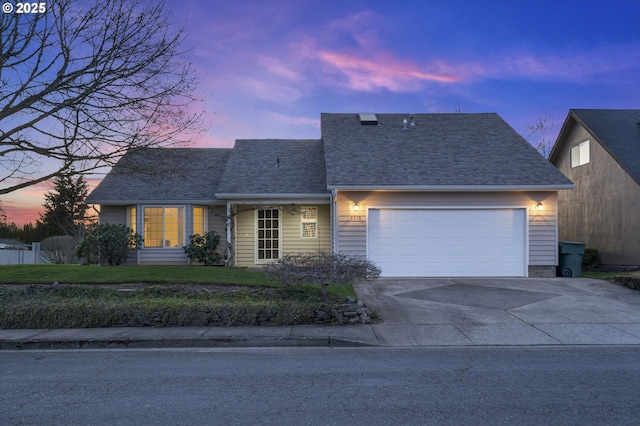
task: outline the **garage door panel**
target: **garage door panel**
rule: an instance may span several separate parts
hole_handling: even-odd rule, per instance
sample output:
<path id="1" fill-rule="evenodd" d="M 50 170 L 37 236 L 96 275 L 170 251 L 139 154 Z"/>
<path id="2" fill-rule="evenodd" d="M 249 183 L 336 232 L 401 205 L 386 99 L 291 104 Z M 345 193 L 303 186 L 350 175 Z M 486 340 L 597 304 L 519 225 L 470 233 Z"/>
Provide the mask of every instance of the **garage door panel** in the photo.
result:
<path id="1" fill-rule="evenodd" d="M 525 209 L 370 209 L 368 220 L 368 257 L 382 269 L 382 276 L 523 276 L 525 272 Z"/>

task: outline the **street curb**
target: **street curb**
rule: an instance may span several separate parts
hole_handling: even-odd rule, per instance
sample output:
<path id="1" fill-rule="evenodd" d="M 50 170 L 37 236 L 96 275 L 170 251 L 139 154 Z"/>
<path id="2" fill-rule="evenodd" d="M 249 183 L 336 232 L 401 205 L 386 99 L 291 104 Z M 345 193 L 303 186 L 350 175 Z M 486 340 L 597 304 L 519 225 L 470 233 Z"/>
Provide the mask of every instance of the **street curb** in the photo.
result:
<path id="1" fill-rule="evenodd" d="M 300 337 L 292 338 L 270 337 L 257 337 L 245 338 L 225 337 L 223 338 L 201 339 L 156 339 L 142 340 L 120 339 L 98 340 L 0 340 L 0 350 L 51 350 L 74 349 L 120 349 L 187 348 L 231 348 L 236 347 L 240 348 L 257 347 L 369 347 L 374 345 L 345 339 L 326 337 Z"/>

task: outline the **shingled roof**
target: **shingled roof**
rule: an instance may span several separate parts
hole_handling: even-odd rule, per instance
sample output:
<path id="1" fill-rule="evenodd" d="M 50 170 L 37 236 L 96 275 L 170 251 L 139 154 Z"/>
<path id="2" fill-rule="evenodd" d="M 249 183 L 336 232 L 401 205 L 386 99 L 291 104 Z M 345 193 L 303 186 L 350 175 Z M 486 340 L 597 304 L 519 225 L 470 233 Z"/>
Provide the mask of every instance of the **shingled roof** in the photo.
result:
<path id="1" fill-rule="evenodd" d="M 634 180 L 640 184 L 640 110 L 617 110 L 595 109 L 571 109 L 559 135 L 567 133 L 569 127 L 579 122 L 621 166 Z M 552 162 L 560 151 L 559 147 L 564 141 L 559 138 L 550 156 Z"/>
<path id="2" fill-rule="evenodd" d="M 404 129 L 403 120 L 409 118 L 410 114 L 376 114 L 377 124 L 369 119 L 362 123 L 359 114 L 345 114 L 323 113 L 321 117 L 322 136 L 324 143 L 328 187 L 347 189 L 367 188 L 444 189 L 525 189 L 530 188 L 549 189 L 572 188 L 573 184 L 495 113 L 411 114 L 415 119 L 415 126 L 408 125 Z"/>
<path id="3" fill-rule="evenodd" d="M 214 148 L 143 148 L 127 152 L 87 198 L 87 203 L 106 204 L 128 204 L 166 202 L 215 203 L 215 192 L 232 149 Z"/>
<path id="4" fill-rule="evenodd" d="M 217 192 L 217 197 L 260 196 L 271 194 L 277 195 L 296 194 L 312 195 L 329 194 L 327 190 L 324 153 L 322 140 L 293 140 L 267 139 L 265 140 L 237 140 L 228 162 Z"/>

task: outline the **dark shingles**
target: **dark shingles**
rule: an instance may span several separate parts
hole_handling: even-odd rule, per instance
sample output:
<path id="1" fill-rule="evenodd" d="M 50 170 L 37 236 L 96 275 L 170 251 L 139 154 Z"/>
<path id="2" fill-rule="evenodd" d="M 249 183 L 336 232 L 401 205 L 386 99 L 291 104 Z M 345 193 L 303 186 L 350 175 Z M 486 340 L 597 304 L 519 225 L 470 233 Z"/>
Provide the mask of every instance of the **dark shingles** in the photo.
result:
<path id="1" fill-rule="evenodd" d="M 105 204 L 122 202 L 169 201 L 211 201 L 215 199 L 215 192 L 229 156 L 231 149 L 159 148 L 145 148 L 128 152 L 113 168 L 88 197 L 87 202 Z"/>
<path id="2" fill-rule="evenodd" d="M 237 140 L 218 189 L 217 193 L 222 194 L 312 194 L 327 193 L 323 144 L 321 140 L 290 140 L 269 139 L 265 140 Z"/>
<path id="3" fill-rule="evenodd" d="M 573 109 L 569 112 L 591 132 L 636 182 L 640 183 L 640 110 L 614 110 L 592 109 Z"/>
<path id="4" fill-rule="evenodd" d="M 543 157 L 496 114 L 415 114 L 417 126 L 403 130 L 403 121 L 410 114 L 377 114 L 378 125 L 361 125 L 357 114 L 339 114 L 323 113 L 321 118 L 322 136 L 324 141 L 327 173 L 327 182 L 330 187 L 351 186 L 449 186 L 453 185 L 556 186 L 572 185 L 570 181 Z"/>

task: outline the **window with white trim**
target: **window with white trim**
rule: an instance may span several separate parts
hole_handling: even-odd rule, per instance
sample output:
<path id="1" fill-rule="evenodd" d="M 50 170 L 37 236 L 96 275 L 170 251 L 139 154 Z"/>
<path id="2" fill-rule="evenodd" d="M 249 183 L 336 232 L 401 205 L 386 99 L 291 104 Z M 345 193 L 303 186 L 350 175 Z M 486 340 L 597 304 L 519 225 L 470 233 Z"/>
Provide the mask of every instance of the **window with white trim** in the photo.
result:
<path id="1" fill-rule="evenodd" d="M 571 148 L 570 154 L 571 158 L 571 167 L 573 168 L 589 163 L 590 161 L 589 140 L 587 140 Z"/>
<path id="2" fill-rule="evenodd" d="M 317 230 L 318 208 L 317 206 L 302 206 L 300 210 L 301 210 L 301 238 L 317 238 L 318 235 Z"/>
<path id="3" fill-rule="evenodd" d="M 204 235 L 207 231 L 207 207 L 199 206 L 193 206 L 193 234 Z"/>
<path id="4" fill-rule="evenodd" d="M 144 248 L 171 248 L 182 247 L 184 243 L 184 207 L 144 207 Z"/>

